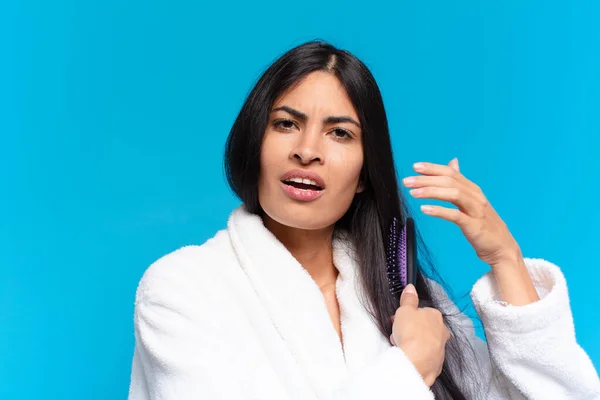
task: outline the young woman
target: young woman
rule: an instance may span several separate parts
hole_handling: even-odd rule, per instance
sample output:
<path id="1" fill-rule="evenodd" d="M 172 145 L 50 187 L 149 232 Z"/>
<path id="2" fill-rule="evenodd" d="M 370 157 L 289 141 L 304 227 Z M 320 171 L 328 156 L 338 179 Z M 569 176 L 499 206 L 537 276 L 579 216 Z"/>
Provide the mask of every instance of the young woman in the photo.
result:
<path id="1" fill-rule="evenodd" d="M 230 215 L 228 227 L 200 246 L 186 246 L 157 260 L 144 274 L 137 291 L 135 313 L 135 345 L 129 400 L 164 399 L 455 399 L 600 399 L 600 382 L 591 361 L 576 341 L 565 280 L 559 268 L 541 259 L 523 259 L 519 247 L 478 186 L 461 174 L 456 158 L 447 165 L 420 163 L 414 165 L 417 174 L 402 180 L 413 196 L 448 201 L 459 208 L 423 207 L 424 213 L 456 223 L 481 259 L 492 269 L 475 283 L 471 296 L 484 325 L 487 343 L 476 337 L 471 320 L 459 311 L 433 276 L 436 272 L 423 256 L 418 261 L 420 270 L 415 287 L 407 286 L 398 305 L 389 291 L 386 273 L 385 240 L 392 217 L 406 218 L 410 214 L 398 188 L 384 106 L 378 86 L 366 66 L 349 53 L 322 42 L 310 42 L 284 53 L 264 74 L 249 95 L 232 128 L 226 146 L 225 165 L 230 186 L 244 203 Z"/>

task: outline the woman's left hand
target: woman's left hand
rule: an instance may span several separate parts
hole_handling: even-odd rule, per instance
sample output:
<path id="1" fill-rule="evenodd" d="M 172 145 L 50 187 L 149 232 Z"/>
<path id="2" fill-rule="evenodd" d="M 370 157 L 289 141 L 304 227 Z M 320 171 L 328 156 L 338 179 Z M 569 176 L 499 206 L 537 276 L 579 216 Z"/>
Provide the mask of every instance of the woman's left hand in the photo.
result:
<path id="1" fill-rule="evenodd" d="M 520 249 L 505 223 L 490 204 L 480 188 L 461 174 L 459 168 L 458 161 L 455 157 L 447 166 L 430 163 L 415 163 L 414 168 L 421 176 L 406 177 L 403 182 L 406 187 L 413 188 L 410 192 L 414 198 L 428 198 L 446 201 L 456 205 L 459 209 L 428 205 L 420 207 L 424 213 L 456 223 L 475 250 L 479 258 L 492 267 L 511 261 L 520 256 Z"/>

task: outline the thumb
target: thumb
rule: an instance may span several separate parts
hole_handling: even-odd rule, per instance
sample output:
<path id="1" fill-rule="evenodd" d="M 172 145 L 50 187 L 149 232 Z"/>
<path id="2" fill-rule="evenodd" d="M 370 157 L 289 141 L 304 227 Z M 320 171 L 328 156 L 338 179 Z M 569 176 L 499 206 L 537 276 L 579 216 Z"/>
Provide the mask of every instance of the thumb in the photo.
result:
<path id="1" fill-rule="evenodd" d="M 400 307 L 407 307 L 418 308 L 419 302 L 418 295 L 415 288 L 413 284 L 408 284 L 404 289 L 401 295 L 400 302 Z"/>

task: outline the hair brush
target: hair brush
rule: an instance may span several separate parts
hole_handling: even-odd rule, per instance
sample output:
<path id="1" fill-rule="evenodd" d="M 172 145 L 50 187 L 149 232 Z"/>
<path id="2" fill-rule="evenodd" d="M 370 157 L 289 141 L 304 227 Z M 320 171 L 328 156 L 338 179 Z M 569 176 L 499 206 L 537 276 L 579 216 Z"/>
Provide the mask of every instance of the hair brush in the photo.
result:
<path id="1" fill-rule="evenodd" d="M 387 274 L 390 292 L 396 297 L 398 303 L 403 290 L 409 283 L 416 284 L 416 274 L 415 266 L 416 256 L 416 246 L 414 220 L 411 218 L 407 218 L 405 223 L 402 227 L 397 217 L 394 217 L 390 225 L 386 252 L 387 260 Z"/>

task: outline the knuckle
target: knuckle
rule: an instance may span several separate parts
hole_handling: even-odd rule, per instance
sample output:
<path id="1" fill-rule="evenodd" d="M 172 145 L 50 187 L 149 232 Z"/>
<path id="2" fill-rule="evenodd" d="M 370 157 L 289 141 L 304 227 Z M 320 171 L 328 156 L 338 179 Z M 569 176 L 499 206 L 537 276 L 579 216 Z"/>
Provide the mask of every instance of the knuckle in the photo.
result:
<path id="1" fill-rule="evenodd" d="M 451 220 L 458 223 L 460 221 L 461 215 L 460 211 L 456 209 L 451 209 L 450 212 L 450 216 Z"/>
<path id="2" fill-rule="evenodd" d="M 479 201 L 484 208 L 489 207 L 490 204 L 488 200 L 485 196 L 481 195 L 480 197 L 479 195 Z"/>
<path id="3" fill-rule="evenodd" d="M 451 191 L 450 195 L 452 200 L 457 200 L 460 198 L 461 194 L 461 190 L 458 188 L 452 188 Z"/>
<path id="4" fill-rule="evenodd" d="M 446 342 L 450 340 L 451 339 L 451 335 L 450 331 L 446 326 L 445 329 L 444 328 Z"/>
<path id="5" fill-rule="evenodd" d="M 433 316 L 438 312 L 440 312 L 436 309 L 431 307 L 423 307 L 422 310 L 428 314 L 428 315 Z"/>
<path id="6" fill-rule="evenodd" d="M 444 320 L 443 315 L 442 313 L 438 311 L 436 315 L 436 317 L 438 321 L 439 322 L 443 324 Z"/>

